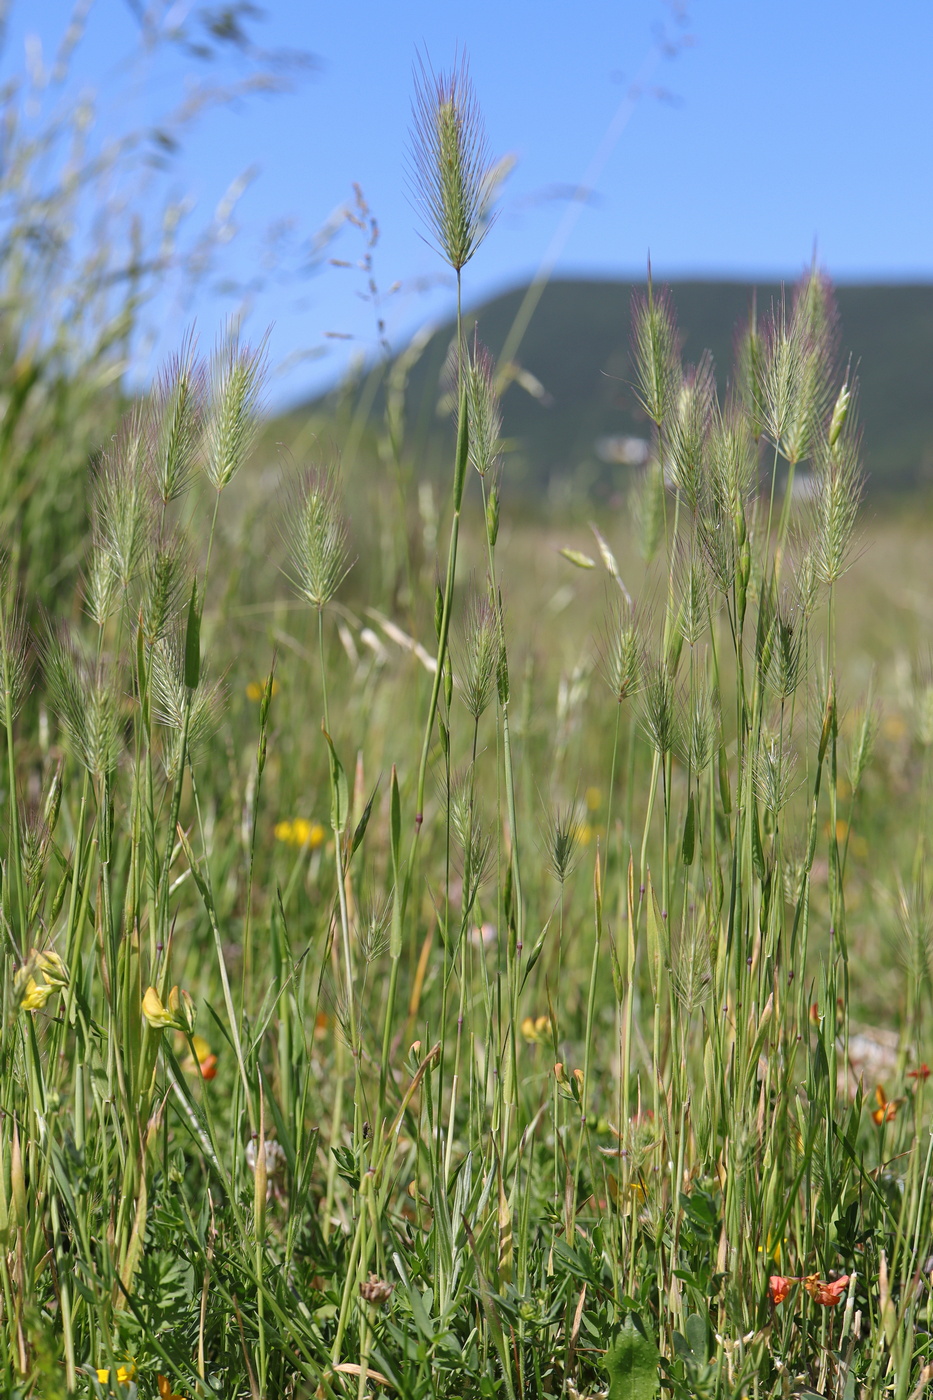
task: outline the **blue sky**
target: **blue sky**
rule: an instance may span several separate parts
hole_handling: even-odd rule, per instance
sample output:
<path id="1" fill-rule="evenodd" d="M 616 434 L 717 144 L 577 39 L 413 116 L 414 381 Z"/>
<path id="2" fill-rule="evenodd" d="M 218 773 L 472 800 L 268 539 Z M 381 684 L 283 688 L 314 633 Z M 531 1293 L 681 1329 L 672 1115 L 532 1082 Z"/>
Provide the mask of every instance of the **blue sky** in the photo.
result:
<path id="1" fill-rule="evenodd" d="M 186 237 L 210 222 L 226 193 L 247 170 L 250 177 L 223 230 L 226 238 L 202 283 L 181 297 L 167 293 L 151 308 L 152 344 L 141 344 L 137 373 L 143 377 L 194 320 L 208 343 L 226 314 L 240 304 L 252 335 L 272 325 L 273 400 L 286 403 L 333 380 L 353 353 L 372 353 L 376 335 L 360 272 L 321 261 L 312 274 L 301 268 L 308 242 L 347 204 L 357 181 L 381 227 L 373 266 L 392 342 L 399 345 L 418 325 L 448 313 L 453 294 L 442 263 L 423 239 L 404 186 L 413 60 L 419 48 L 442 70 L 465 47 L 493 152 L 516 157 L 497 224 L 463 276 L 469 302 L 532 276 L 550 251 L 559 274 L 638 275 L 649 252 L 657 275 L 795 277 L 816 246 L 822 263 L 836 279 L 933 279 L 933 90 L 928 67 L 933 45 L 933 7 L 924 0 L 889 0 L 882 6 L 827 0 L 692 0 L 676 8 L 655 0 L 589 0 L 584 5 L 542 0 L 474 0 L 470 6 L 439 6 L 435 0 L 362 0 L 341 4 L 267 0 L 254 36 L 264 47 L 306 50 L 318 60 L 288 94 L 256 98 L 210 113 L 188 136 L 169 173 L 139 195 L 151 215 L 165 194 L 186 200 Z M 100 138 L 150 123 L 210 69 L 168 49 L 138 59 L 140 27 L 129 0 L 95 0 L 62 97 L 95 90 Z M 13 1 L 2 65 L 3 77 L 23 71 L 40 49 L 47 65 L 72 8 L 63 0 Z M 346 226 L 327 254 L 354 264 L 364 250 L 358 233 Z M 195 0 L 177 0 L 152 9 L 162 25 L 196 8 Z M 595 167 L 593 191 L 584 204 L 567 197 Z M 269 259 L 273 226 L 279 261 Z"/>

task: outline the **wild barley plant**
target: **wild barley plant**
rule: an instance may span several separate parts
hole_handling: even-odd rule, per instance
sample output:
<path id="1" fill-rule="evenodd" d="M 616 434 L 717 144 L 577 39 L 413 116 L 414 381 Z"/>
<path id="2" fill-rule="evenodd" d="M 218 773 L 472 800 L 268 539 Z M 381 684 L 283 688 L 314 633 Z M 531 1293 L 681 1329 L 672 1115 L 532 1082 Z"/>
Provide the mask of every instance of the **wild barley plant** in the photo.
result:
<path id="1" fill-rule="evenodd" d="M 712 363 L 682 369 L 672 303 L 652 287 L 635 316 L 635 376 L 656 436 L 645 536 L 662 581 L 657 608 L 632 598 L 606 534 L 594 532 L 613 600 L 601 658 L 609 692 L 576 697 L 581 751 L 604 792 L 605 825 L 588 846 L 575 809 L 559 808 L 539 859 L 526 815 L 552 775 L 561 740 L 517 725 L 498 549 L 500 414 L 490 360 L 460 343 L 450 552 L 434 608 L 436 646 L 425 685 L 352 671 L 324 643 L 330 608 L 349 664 L 370 641 L 355 606 L 334 607 L 352 555 L 335 470 L 312 467 L 285 506 L 286 572 L 316 624 L 325 737 L 294 751 L 326 765 L 331 837 L 299 834 L 290 878 L 253 881 L 266 850 L 259 804 L 269 755 L 280 787 L 310 780 L 280 771 L 276 664 L 258 689 L 258 744 L 250 758 L 245 843 L 226 810 L 230 773 L 208 735 L 221 701 L 202 656 L 202 633 L 221 643 L 207 595 L 221 495 L 240 473 L 261 402 L 261 357 L 228 337 L 205 368 L 189 344 L 111 449 L 95 483 L 80 635 L 53 622 L 40 648 L 60 753 L 35 729 L 43 780 L 26 806 L 29 652 L 9 588 L 0 605 L 0 672 L 10 779 L 2 910 L 6 942 L 0 1119 L 0 1296 L 7 1392 L 262 1394 L 551 1395 L 666 1391 L 687 1396 L 916 1394 L 930 1307 L 923 1280 L 930 1221 L 924 1066 L 868 1112 L 851 1088 L 845 834 L 838 818 L 841 708 L 834 602 L 851 550 L 860 485 L 853 383 L 838 381 L 827 287 L 812 274 L 792 303 L 743 337 L 734 388 L 720 401 Z M 466 70 L 436 80 L 424 70 L 416 106 L 422 200 L 457 279 L 484 234 L 486 161 Z M 909 1015 L 919 1042 L 928 976 L 928 905 L 920 860 L 902 911 L 915 989 Z M 383 793 L 338 756 L 350 743 L 367 755 L 380 702 L 391 712 Z M 867 774 L 876 724 L 869 704 L 850 738 L 848 827 Z M 486 576 L 462 609 L 456 579 L 462 510 Z M 202 473 L 212 524 L 196 585 L 197 484 Z M 796 504 L 791 475 L 813 472 L 812 506 Z M 310 729 L 305 682 L 292 709 L 296 731 Z M 600 750 L 599 703 L 616 738 Z"/>

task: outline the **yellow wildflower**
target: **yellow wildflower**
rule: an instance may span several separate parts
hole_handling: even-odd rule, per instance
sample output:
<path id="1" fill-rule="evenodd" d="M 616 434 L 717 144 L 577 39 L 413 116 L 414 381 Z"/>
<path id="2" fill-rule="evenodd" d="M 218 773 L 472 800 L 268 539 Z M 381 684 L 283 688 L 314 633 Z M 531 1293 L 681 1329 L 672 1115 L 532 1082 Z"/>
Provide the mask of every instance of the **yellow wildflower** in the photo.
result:
<path id="1" fill-rule="evenodd" d="M 540 1044 L 549 1041 L 551 1037 L 551 1023 L 548 1016 L 544 1015 L 535 1018 L 528 1016 L 521 1022 L 521 1032 L 526 1041 L 532 1044 Z"/>
<path id="2" fill-rule="evenodd" d="M 48 985 L 39 985 L 33 976 L 29 976 L 26 980 L 24 985 L 20 991 L 20 1008 L 27 1011 L 36 1011 L 41 1010 L 56 989 Z"/>
<path id="3" fill-rule="evenodd" d="M 67 984 L 67 972 L 59 955 L 53 952 L 40 953 L 33 948 L 24 962 L 14 975 L 14 992 L 21 1010 L 33 1012 L 43 1009 L 51 995 Z M 42 976 L 42 981 L 36 981 L 36 972 Z"/>
<path id="4" fill-rule="evenodd" d="M 158 1393 L 161 1400 L 183 1400 L 182 1396 L 173 1390 L 171 1382 L 162 1374 L 158 1372 L 157 1379 Z"/>
<path id="5" fill-rule="evenodd" d="M 67 987 L 68 977 L 67 970 L 63 961 L 58 953 L 52 949 L 36 954 L 37 963 L 47 983 L 54 987 Z"/>
<path id="6" fill-rule="evenodd" d="M 188 993 L 175 985 L 169 995 L 169 1003 L 166 1009 L 155 988 L 150 986 L 145 993 L 142 1004 L 143 1015 L 152 1029 L 173 1028 L 191 1033 L 195 1019 L 195 1011 L 192 999 Z"/>
<path id="7" fill-rule="evenodd" d="M 323 844 L 327 836 L 326 830 L 320 823 L 311 821 L 305 818 L 297 818 L 278 822 L 274 828 L 275 838 L 283 843 L 294 846 L 315 849 Z"/>
<path id="8" fill-rule="evenodd" d="M 134 1362 L 128 1360 L 125 1365 L 120 1365 L 117 1370 L 116 1377 L 117 1383 L 121 1385 L 128 1384 L 136 1377 L 136 1367 Z M 108 1384 L 110 1380 L 110 1369 L 97 1368 L 96 1373 L 99 1384 Z"/>
<path id="9" fill-rule="evenodd" d="M 587 787 L 585 795 L 585 800 L 587 808 L 590 812 L 595 812 L 600 808 L 602 800 L 602 795 L 600 790 L 595 787 Z"/>
<path id="10" fill-rule="evenodd" d="M 246 694 L 249 699 L 256 702 L 262 700 L 268 680 L 268 677 L 260 681 L 252 681 L 247 684 L 246 689 Z M 271 696 L 273 697 L 278 693 L 280 688 L 277 680 L 273 677 L 271 689 Z"/>

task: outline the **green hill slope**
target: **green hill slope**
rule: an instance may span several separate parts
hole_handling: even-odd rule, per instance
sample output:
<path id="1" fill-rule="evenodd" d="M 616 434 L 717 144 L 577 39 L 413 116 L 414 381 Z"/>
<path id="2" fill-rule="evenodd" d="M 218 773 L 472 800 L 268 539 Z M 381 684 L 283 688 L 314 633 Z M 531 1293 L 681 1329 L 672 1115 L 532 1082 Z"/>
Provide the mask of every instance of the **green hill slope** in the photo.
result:
<path id="1" fill-rule="evenodd" d="M 532 490 L 547 489 L 567 479 L 602 493 L 619 486 L 630 469 L 601 460 L 600 439 L 648 436 L 648 426 L 631 390 L 632 370 L 629 354 L 630 304 L 636 284 L 611 281 L 557 280 L 547 285 L 518 353 L 518 362 L 544 390 L 538 399 L 517 384 L 510 385 L 504 397 L 504 432 L 512 447 L 507 467 L 513 485 Z M 873 490 L 904 489 L 933 480 L 933 285 L 853 285 L 837 287 L 841 347 L 853 360 L 861 383 L 860 416 L 864 429 L 864 460 Z M 686 281 L 670 284 L 687 362 L 695 362 L 705 347 L 713 351 L 721 388 L 732 365 L 734 339 L 756 294 L 760 315 L 781 293 L 776 284 Z M 419 457 L 431 458 L 449 441 L 449 424 L 438 413 L 438 385 L 453 329 L 446 325 L 434 335 L 410 373 L 406 397 L 407 413 Z M 498 357 L 525 291 L 519 287 L 469 312 L 467 325 L 478 324 L 480 338 Z M 373 412 L 380 412 L 382 394 L 376 393 Z M 327 400 L 312 407 L 325 410 Z"/>

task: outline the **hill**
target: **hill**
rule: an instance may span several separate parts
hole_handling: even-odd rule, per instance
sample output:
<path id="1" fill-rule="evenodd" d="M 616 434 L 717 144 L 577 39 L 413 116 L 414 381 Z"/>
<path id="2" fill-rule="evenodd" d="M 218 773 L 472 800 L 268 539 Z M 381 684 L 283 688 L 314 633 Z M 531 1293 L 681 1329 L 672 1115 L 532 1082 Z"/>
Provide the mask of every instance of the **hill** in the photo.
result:
<path id="1" fill-rule="evenodd" d="M 611 439 L 648 437 L 648 426 L 632 392 L 629 341 L 631 298 L 640 285 L 625 281 L 555 280 L 546 287 L 516 357 L 538 397 L 517 384 L 510 385 L 503 399 L 504 431 L 512 449 L 507 465 L 511 484 L 537 491 L 557 487 L 567 479 L 601 494 L 614 489 L 627 469 L 611 461 Z M 933 481 L 933 285 L 844 285 L 837 288 L 841 348 L 851 356 L 860 380 L 860 418 L 864 428 L 864 459 L 872 490 L 902 490 Z M 732 364 L 734 339 L 756 295 L 760 315 L 782 293 L 778 284 L 684 281 L 670 283 L 686 362 L 695 362 L 705 347 L 713 352 L 721 387 Z M 407 417 L 418 457 L 431 459 L 449 441 L 449 423 L 438 412 L 438 385 L 452 334 L 451 324 L 437 330 L 411 369 L 406 392 Z M 469 311 L 466 326 L 477 325 L 481 339 L 498 357 L 526 291 L 517 287 Z M 333 396 L 295 412 L 298 418 L 311 411 L 334 412 Z M 381 412 L 382 389 L 374 393 L 372 413 Z"/>

